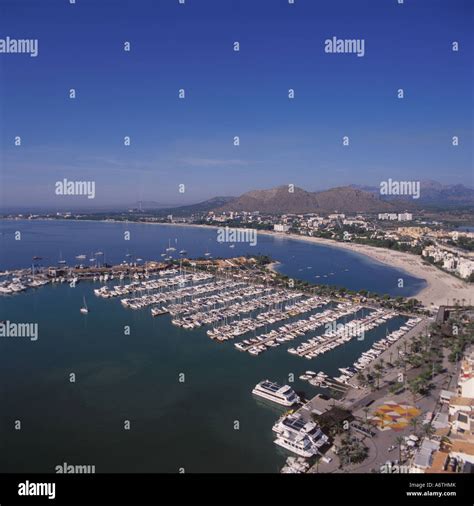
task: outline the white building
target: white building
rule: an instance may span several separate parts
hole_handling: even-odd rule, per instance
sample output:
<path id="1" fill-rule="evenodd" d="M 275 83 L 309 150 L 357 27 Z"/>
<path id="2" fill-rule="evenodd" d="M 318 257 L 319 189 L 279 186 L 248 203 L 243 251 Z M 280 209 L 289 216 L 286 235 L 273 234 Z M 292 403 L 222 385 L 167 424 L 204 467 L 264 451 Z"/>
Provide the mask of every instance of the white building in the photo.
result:
<path id="1" fill-rule="evenodd" d="M 470 276 L 474 271 L 474 261 L 467 259 L 461 257 L 458 263 L 458 272 L 460 277 L 464 279 L 466 279 L 470 277 Z"/>
<path id="2" fill-rule="evenodd" d="M 458 390 L 461 396 L 462 397 L 467 398 L 474 399 L 474 351 L 471 349 L 470 353 L 466 353 L 461 363 L 461 371 L 458 380 Z"/>
<path id="3" fill-rule="evenodd" d="M 290 226 L 289 225 L 281 224 L 275 224 L 274 227 L 274 231 L 279 232 L 288 232 L 290 228 Z"/>
<path id="4" fill-rule="evenodd" d="M 362 219 L 356 218 L 347 218 L 343 220 L 343 225 L 357 225 L 362 227 L 366 227 L 367 223 Z"/>
<path id="5" fill-rule="evenodd" d="M 415 453 L 412 465 L 411 472 L 416 473 L 424 473 L 426 469 L 432 465 L 433 457 L 433 453 L 439 449 L 440 443 L 436 441 L 429 440 L 425 438 L 420 446 Z"/>
<path id="6" fill-rule="evenodd" d="M 436 263 L 442 262 L 443 268 L 448 271 L 459 275 L 463 279 L 468 279 L 474 271 L 474 261 L 464 256 L 461 256 L 451 250 L 441 248 L 438 246 L 427 246 L 422 252 L 422 256 L 425 257 L 431 256 Z"/>
<path id="7" fill-rule="evenodd" d="M 443 263 L 443 268 L 447 270 L 454 270 L 456 266 L 456 260 L 454 256 L 452 255 L 448 255 L 444 258 Z"/>
<path id="8" fill-rule="evenodd" d="M 395 213 L 382 213 L 378 214 L 378 219 L 381 220 L 387 220 L 391 221 L 396 220 L 398 219 L 398 215 Z"/>
<path id="9" fill-rule="evenodd" d="M 398 216 L 398 221 L 412 221 L 413 219 L 413 214 L 411 213 L 399 213 Z"/>

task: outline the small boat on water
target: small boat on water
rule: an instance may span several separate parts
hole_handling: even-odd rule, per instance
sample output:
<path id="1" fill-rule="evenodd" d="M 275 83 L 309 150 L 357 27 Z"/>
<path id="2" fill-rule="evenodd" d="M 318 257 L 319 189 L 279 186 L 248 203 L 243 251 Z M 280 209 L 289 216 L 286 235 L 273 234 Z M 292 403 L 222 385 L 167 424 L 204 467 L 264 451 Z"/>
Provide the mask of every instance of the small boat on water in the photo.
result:
<path id="1" fill-rule="evenodd" d="M 170 241 L 169 239 L 169 244 L 167 249 L 166 247 L 166 250 L 167 252 L 172 251 L 176 251 L 176 248 L 171 246 Z"/>
<path id="2" fill-rule="evenodd" d="M 80 312 L 83 314 L 87 314 L 89 311 L 86 302 L 85 297 L 83 297 L 83 305 L 80 309 Z"/>

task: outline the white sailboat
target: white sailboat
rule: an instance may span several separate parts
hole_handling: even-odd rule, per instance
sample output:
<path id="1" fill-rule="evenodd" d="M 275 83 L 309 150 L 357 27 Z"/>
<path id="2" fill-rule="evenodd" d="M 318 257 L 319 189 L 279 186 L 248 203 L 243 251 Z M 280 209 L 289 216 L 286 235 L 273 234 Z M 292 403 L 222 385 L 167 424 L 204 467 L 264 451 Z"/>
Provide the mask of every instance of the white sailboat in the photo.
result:
<path id="1" fill-rule="evenodd" d="M 171 247 L 170 240 L 169 238 L 169 245 L 167 249 L 166 247 L 166 251 L 176 251 L 176 248 L 175 247 Z"/>
<path id="2" fill-rule="evenodd" d="M 85 297 L 83 297 L 83 305 L 80 309 L 80 312 L 84 314 L 87 314 L 89 311 L 86 302 Z"/>

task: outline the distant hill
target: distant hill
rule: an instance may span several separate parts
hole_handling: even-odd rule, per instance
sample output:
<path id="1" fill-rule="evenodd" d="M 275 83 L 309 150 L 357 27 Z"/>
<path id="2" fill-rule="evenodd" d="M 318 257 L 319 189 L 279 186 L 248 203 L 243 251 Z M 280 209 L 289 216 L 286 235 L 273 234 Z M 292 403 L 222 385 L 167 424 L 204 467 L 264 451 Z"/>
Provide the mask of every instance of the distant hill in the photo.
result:
<path id="1" fill-rule="evenodd" d="M 176 207 L 170 208 L 160 209 L 158 214 L 162 215 L 166 215 L 171 214 L 174 216 L 182 217 L 183 216 L 189 216 L 196 213 L 203 213 L 214 210 L 227 204 L 231 203 L 237 197 L 215 197 L 208 200 L 199 203 Z"/>
<path id="2" fill-rule="evenodd" d="M 427 204 L 444 205 L 448 203 L 454 205 L 474 205 L 474 189 L 465 186 L 461 184 L 451 185 L 443 185 L 439 183 L 431 181 L 422 181 L 420 185 L 420 201 Z"/>
<path id="3" fill-rule="evenodd" d="M 318 192 L 310 192 L 298 187 L 294 187 L 294 192 L 289 192 L 288 185 L 264 190 L 255 190 L 247 192 L 238 197 L 217 197 L 195 204 L 171 208 L 158 209 L 158 215 L 190 216 L 192 214 L 214 211 L 220 212 L 243 211 L 276 214 L 312 213 L 331 213 L 335 212 L 350 213 L 366 213 L 412 211 L 420 207 L 439 206 L 448 207 L 458 205 L 474 205 L 474 190 L 462 185 L 443 185 L 434 181 L 423 181 L 420 185 L 420 199 L 414 199 L 410 196 L 381 196 L 379 187 L 371 186 L 358 186 L 354 185 L 338 187 Z"/>
<path id="4" fill-rule="evenodd" d="M 474 189 L 468 187 L 461 184 L 453 185 L 444 185 L 436 181 L 428 180 L 420 181 L 420 199 L 414 199 L 410 196 L 381 196 L 382 200 L 392 202 L 396 200 L 414 203 L 418 206 L 435 206 L 442 207 L 465 206 L 474 206 Z M 379 195 L 380 187 L 370 186 L 351 185 L 351 187 L 371 193 L 375 195 Z"/>
<path id="5" fill-rule="evenodd" d="M 369 212 L 388 212 L 407 209 L 406 204 L 400 206 L 398 202 L 386 202 L 381 200 L 377 195 L 347 186 L 348 187 L 339 187 L 320 192 L 314 194 L 321 209 L 328 211 L 337 211 L 346 213 Z"/>
<path id="6" fill-rule="evenodd" d="M 290 193 L 287 186 L 281 186 L 276 188 L 265 190 L 258 190 L 247 192 L 239 197 L 223 206 L 216 209 L 219 211 L 259 211 L 263 213 L 299 213 L 316 212 L 318 205 L 315 199 L 314 194 L 297 187 L 294 188 L 294 192 Z"/>
<path id="7" fill-rule="evenodd" d="M 133 209 L 137 209 L 141 208 L 143 210 L 157 209 L 161 208 L 166 207 L 166 206 L 155 201 L 140 201 L 132 204 L 129 207 Z"/>
<path id="8" fill-rule="evenodd" d="M 360 212 L 378 212 L 395 211 L 401 207 L 397 204 L 383 201 L 374 194 L 350 187 L 341 187 L 319 192 L 309 192 L 296 186 L 293 193 L 289 191 L 287 186 L 281 186 L 274 189 L 250 191 L 216 209 L 218 211 L 259 211 L 265 213 L 328 213 L 337 211 L 349 213 Z M 403 203 L 404 209 L 407 203 Z"/>

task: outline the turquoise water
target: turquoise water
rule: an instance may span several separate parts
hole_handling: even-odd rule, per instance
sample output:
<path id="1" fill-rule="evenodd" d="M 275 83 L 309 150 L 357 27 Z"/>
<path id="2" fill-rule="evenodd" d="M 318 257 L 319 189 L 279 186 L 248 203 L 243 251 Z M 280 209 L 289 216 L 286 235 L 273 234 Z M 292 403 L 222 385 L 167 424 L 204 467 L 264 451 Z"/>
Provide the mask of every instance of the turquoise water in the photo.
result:
<path id="1" fill-rule="evenodd" d="M 308 360 L 287 353 L 287 348 L 299 344 L 305 337 L 270 350 L 257 357 L 236 351 L 232 342 L 217 343 L 210 340 L 203 329 L 189 331 L 172 326 L 167 315 L 153 319 L 148 310 L 125 310 L 118 299 L 103 299 L 92 296 L 95 283 L 81 282 L 74 289 L 65 284 L 53 285 L 0 299 L 0 320 L 39 323 L 38 341 L 8 338 L 0 339 L 0 453 L 0 472 L 51 472 L 61 463 L 96 465 L 96 472 L 177 472 L 181 467 L 187 472 L 279 472 L 287 455 L 273 443 L 271 428 L 281 410 L 256 400 L 250 393 L 255 384 L 265 378 L 287 383 L 289 373 L 297 377 L 308 369 L 337 375 L 337 368 L 349 365 L 378 338 L 401 325 L 404 319 L 398 318 L 368 333 L 363 341 L 355 340 L 316 359 Z M 122 225 L 50 222 L 2 225 L 3 236 L 2 267 L 28 264 L 34 254 L 54 258 L 60 248 L 66 260 L 79 253 L 101 249 L 113 261 L 128 250 L 117 251 L 112 240 L 117 229 L 122 232 Z M 293 241 L 275 241 L 266 237 L 258 246 L 281 257 L 285 268 L 292 269 L 291 258 L 325 269 L 332 261 L 354 270 L 352 281 L 362 284 L 372 268 L 370 264 L 344 252 L 336 260 L 321 248 Z M 178 237 L 178 249 L 185 248 L 190 252 L 223 247 L 209 240 L 216 233 L 201 229 L 137 226 L 136 236 L 145 237 L 146 244 L 136 241 L 135 246 L 143 258 L 152 258 L 167 245 L 167 237 Z M 24 225 L 22 245 L 8 241 L 11 230 Z M 314 395 L 317 389 L 296 379 L 293 387 L 307 395 Z M 79 314 L 84 294 L 90 309 L 89 315 Z M 22 431 L 14 430 L 14 420 L 21 420 Z M 131 420 L 131 431 L 124 430 L 124 420 Z M 76 374 L 76 383 L 69 383 L 70 372 Z M 124 335 L 124 326 L 130 326 L 130 335 Z M 179 382 L 179 374 L 185 374 L 184 384 Z M 238 254 L 239 244 L 228 256 Z M 157 235 L 146 240 L 147 233 Z"/>

